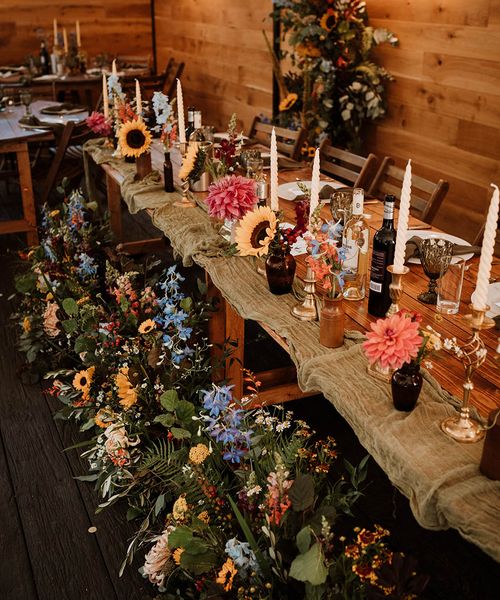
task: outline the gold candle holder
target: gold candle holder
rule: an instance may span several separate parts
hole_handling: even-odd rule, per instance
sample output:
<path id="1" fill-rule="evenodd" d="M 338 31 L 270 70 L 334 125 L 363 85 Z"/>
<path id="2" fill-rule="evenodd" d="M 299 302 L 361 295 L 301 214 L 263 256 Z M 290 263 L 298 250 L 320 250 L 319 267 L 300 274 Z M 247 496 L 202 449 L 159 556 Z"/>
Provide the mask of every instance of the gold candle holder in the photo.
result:
<path id="1" fill-rule="evenodd" d="M 302 303 L 300 303 L 294 306 L 291 311 L 292 315 L 302 321 L 314 321 L 318 319 L 318 313 L 316 304 L 315 289 L 316 277 L 311 267 L 307 266 L 306 276 L 304 278 L 304 287 L 305 297 Z"/>
<path id="2" fill-rule="evenodd" d="M 490 307 L 481 310 L 475 308 L 471 305 L 471 313 L 464 318 L 472 330 L 472 336 L 464 345 L 460 346 L 461 354 L 460 358 L 465 370 L 465 380 L 463 386 L 463 399 L 459 414 L 445 419 L 440 424 L 441 429 L 445 434 L 459 442 L 466 443 L 474 443 L 484 438 L 485 432 L 481 424 L 470 416 L 469 399 L 474 386 L 472 382 L 472 378 L 477 369 L 486 361 L 487 352 L 486 348 L 480 337 L 480 331 L 494 326 L 494 321 L 485 316 Z"/>
<path id="3" fill-rule="evenodd" d="M 181 184 L 183 196 L 181 200 L 174 202 L 174 206 L 185 208 L 193 208 L 197 206 L 193 199 L 190 190 L 190 185 L 189 180 L 182 180 Z M 181 163 L 183 162 L 187 151 L 188 144 L 183 142 L 183 143 L 178 142 L 177 145 L 182 158 Z"/>
<path id="4" fill-rule="evenodd" d="M 402 273 L 398 273 L 394 272 L 393 264 L 387 267 L 387 271 L 391 273 L 392 279 L 389 289 L 390 295 L 392 302 L 386 314 L 387 318 L 388 317 L 392 316 L 400 310 L 399 306 L 399 302 L 402 296 L 403 291 L 402 280 L 403 276 L 409 272 L 409 268 L 404 266 Z"/>

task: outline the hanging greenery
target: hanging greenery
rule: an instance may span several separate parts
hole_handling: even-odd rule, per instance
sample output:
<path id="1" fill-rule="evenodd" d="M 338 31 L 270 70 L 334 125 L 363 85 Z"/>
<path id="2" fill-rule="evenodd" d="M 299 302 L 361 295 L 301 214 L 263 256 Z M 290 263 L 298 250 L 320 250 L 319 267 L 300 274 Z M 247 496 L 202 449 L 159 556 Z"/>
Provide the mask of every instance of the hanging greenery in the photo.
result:
<path id="1" fill-rule="evenodd" d="M 362 0 L 274 0 L 273 17 L 281 22 L 281 45 L 290 49 L 281 51 L 281 59 L 290 58 L 292 69 L 280 78 L 280 112 L 278 118 L 280 125 L 287 127 L 305 127 L 308 132 L 308 142 L 313 146 L 329 135 L 335 145 L 357 150 L 361 145 L 364 125 L 368 122 L 378 120 L 387 113 L 386 84 L 393 78 L 386 70 L 374 62 L 372 56 L 372 49 L 382 43 L 398 44 L 398 38 L 387 29 L 369 27 L 366 3 Z"/>

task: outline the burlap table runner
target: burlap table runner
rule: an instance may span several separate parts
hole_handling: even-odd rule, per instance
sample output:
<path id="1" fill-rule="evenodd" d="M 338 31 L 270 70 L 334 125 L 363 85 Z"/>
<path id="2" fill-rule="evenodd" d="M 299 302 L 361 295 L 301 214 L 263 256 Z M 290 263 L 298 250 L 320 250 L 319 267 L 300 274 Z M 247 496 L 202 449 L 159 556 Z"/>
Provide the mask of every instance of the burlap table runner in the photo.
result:
<path id="1" fill-rule="evenodd" d="M 227 245 L 214 228 L 206 212 L 199 208 L 181 208 L 173 206 L 173 198 L 162 198 L 163 204 L 153 212 L 153 222 L 170 240 L 175 251 L 187 267 L 195 262 L 205 268 L 220 292 L 243 318 L 264 322 L 287 341 L 291 357 L 297 368 L 298 382 L 302 390 L 319 390 L 330 400 L 351 426 L 361 442 L 401 492 L 408 497 L 415 516 L 420 525 L 429 529 L 455 528 L 466 538 L 500 562 L 500 545 L 497 532 L 500 525 L 500 482 L 491 481 L 480 474 L 478 467 L 483 444 L 460 444 L 446 437 L 439 429 L 439 421 L 455 411 L 459 401 L 445 392 L 429 374 L 424 372 L 425 381 L 416 409 L 409 414 L 393 410 L 390 386 L 366 374 L 367 362 L 358 343 L 362 336 L 357 332 L 347 332 L 343 348 L 329 350 L 319 345 L 319 323 L 302 322 L 293 318 L 289 311 L 296 301 L 292 295 L 274 296 L 269 292 L 265 278 L 257 273 L 252 258 L 223 256 Z M 146 208 L 154 208 L 152 195 L 161 193 L 138 189 L 144 194 L 140 205 L 152 204 Z M 128 187 L 127 193 L 134 197 L 134 188 Z M 106 156 L 98 151 L 98 161 Z M 118 168 L 124 173 L 123 163 Z"/>

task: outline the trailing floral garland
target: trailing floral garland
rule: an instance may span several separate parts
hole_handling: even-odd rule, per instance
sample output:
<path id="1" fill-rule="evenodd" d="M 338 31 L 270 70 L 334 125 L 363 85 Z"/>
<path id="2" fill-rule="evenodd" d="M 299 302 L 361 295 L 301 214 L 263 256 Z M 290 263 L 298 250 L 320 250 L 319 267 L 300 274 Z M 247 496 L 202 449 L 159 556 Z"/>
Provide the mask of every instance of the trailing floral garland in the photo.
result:
<path id="1" fill-rule="evenodd" d="M 386 83 L 392 79 L 389 73 L 373 61 L 372 49 L 381 43 L 387 42 L 394 46 L 399 42 L 394 34 L 383 28 L 369 27 L 365 0 L 274 0 L 273 18 L 279 19 L 282 26 L 282 39 L 291 49 L 282 52 L 282 57 L 290 57 L 294 68 L 281 78 L 287 95 L 281 98 L 279 121 L 282 126 L 307 127 L 309 144 L 314 146 L 328 135 L 337 146 L 359 149 L 365 123 L 384 117 L 387 107 L 385 93 Z"/>
<path id="2" fill-rule="evenodd" d="M 82 430 L 95 432 L 84 453 L 89 462 L 89 473 L 79 479 L 94 482 L 103 508 L 123 497 L 129 503 L 128 518 L 140 523 L 123 566 L 145 547 L 145 562 L 140 572 L 167 598 L 206 598 L 223 597 L 244 599 L 299 598 L 416 598 L 428 578 L 416 575 L 412 560 L 390 550 L 386 541 L 388 532 L 377 526 L 370 530 L 354 528 L 348 521 L 366 475 L 366 458 L 357 468 L 339 461 L 334 439 L 318 440 L 308 426 L 281 409 L 245 409 L 246 399 L 234 399 L 231 386 L 210 384 L 212 370 L 203 325 L 211 312 L 208 303 L 184 296 L 181 276 L 174 266 L 155 276 L 156 263 L 145 267 L 122 262 L 108 244 L 107 228 L 98 221 L 92 209 L 76 191 L 57 210 L 44 209 L 41 245 L 22 255 L 28 270 L 15 281 L 21 301 L 15 317 L 21 330 L 20 345 L 30 363 L 45 369 L 58 367 L 45 375 L 53 383 L 48 391 L 64 404 L 58 416 L 79 422 Z M 257 398 L 259 384 L 247 376 L 251 397 Z"/>

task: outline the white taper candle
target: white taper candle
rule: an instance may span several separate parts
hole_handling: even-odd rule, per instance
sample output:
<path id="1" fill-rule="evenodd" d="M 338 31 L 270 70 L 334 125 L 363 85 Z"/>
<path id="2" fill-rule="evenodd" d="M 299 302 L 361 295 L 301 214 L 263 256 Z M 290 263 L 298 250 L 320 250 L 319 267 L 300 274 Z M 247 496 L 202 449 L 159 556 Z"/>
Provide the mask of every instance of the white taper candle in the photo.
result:
<path id="1" fill-rule="evenodd" d="M 109 117 L 109 101 L 107 83 L 106 75 L 103 72 L 102 79 L 102 83 L 103 105 L 103 110 L 104 116 L 107 120 Z"/>
<path id="2" fill-rule="evenodd" d="M 411 164 L 411 160 L 409 160 L 406 167 L 402 187 L 400 203 L 395 252 L 393 271 L 396 273 L 403 273 L 404 269 L 406 243 L 411 197 L 411 183 L 412 177 Z"/>
<path id="3" fill-rule="evenodd" d="M 58 44 L 58 32 L 57 19 L 54 18 L 53 21 L 53 30 L 54 42 L 54 46 L 57 46 Z"/>
<path id="4" fill-rule="evenodd" d="M 179 143 L 183 144 L 186 142 L 185 121 L 184 117 L 183 96 L 181 82 L 178 78 L 177 80 L 177 99 L 178 121 L 178 135 Z"/>
<path id="5" fill-rule="evenodd" d="M 112 63 L 112 75 L 116 77 L 117 77 L 117 72 L 116 59 L 114 59 Z"/>
<path id="6" fill-rule="evenodd" d="M 63 37 L 64 51 L 67 55 L 68 51 L 68 40 L 66 28 L 64 26 L 63 31 Z"/>
<path id="7" fill-rule="evenodd" d="M 495 247 L 496 235 L 498 225 L 499 203 L 499 189 L 496 185 L 491 184 L 494 189 L 487 216 L 485 227 L 476 286 L 476 289 L 473 296 L 473 305 L 475 309 L 484 310 L 488 304 L 488 290 L 492 261 Z"/>
<path id="8" fill-rule="evenodd" d="M 78 19 L 76 22 L 76 43 L 78 48 L 82 47 L 81 46 L 80 24 L 79 20 Z"/>
<path id="9" fill-rule="evenodd" d="M 135 81 L 136 102 L 136 108 L 138 116 L 142 116 L 142 100 L 140 86 L 139 82 L 136 78 Z"/>
<path id="10" fill-rule="evenodd" d="M 277 144 L 275 128 L 273 127 L 271 135 L 270 158 L 270 201 L 271 209 L 276 212 L 279 210 L 278 189 L 278 161 Z"/>
<path id="11" fill-rule="evenodd" d="M 313 165 L 311 187 L 310 203 L 309 220 L 309 229 L 312 230 L 312 221 L 313 215 L 319 204 L 320 178 L 320 163 L 319 148 L 317 148 L 315 152 L 314 160 Z"/>

